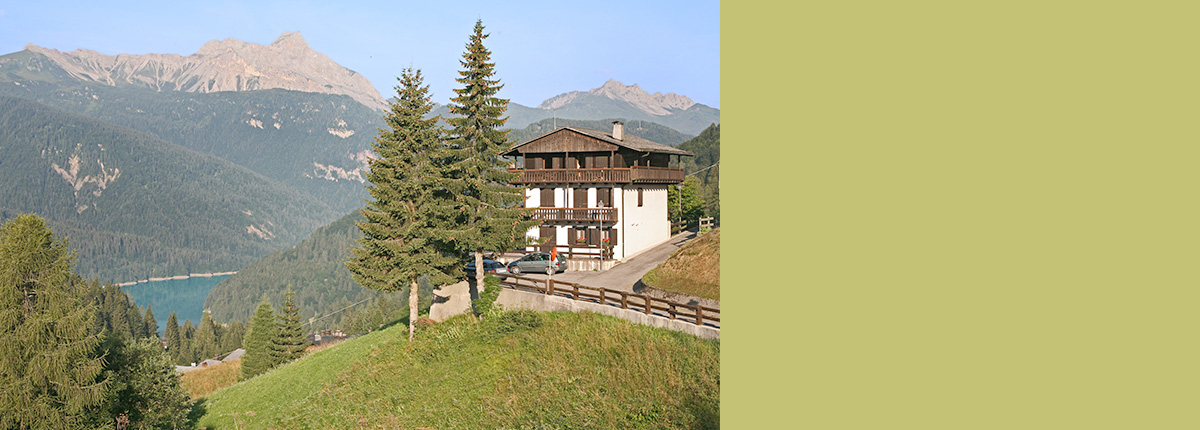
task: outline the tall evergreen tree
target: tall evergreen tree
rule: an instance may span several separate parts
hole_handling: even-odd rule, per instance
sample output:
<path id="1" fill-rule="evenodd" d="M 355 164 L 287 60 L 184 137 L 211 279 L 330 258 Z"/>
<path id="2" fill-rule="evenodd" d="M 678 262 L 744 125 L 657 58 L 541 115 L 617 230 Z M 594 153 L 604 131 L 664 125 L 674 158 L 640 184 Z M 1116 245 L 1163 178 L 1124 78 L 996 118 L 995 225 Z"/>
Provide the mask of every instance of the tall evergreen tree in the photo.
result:
<path id="1" fill-rule="evenodd" d="M 413 338 L 418 302 L 418 278 L 427 274 L 436 285 L 450 282 L 458 261 L 444 251 L 451 251 L 452 230 L 459 215 L 458 206 L 446 188 L 446 166 L 449 154 L 442 142 L 443 131 L 437 124 L 439 118 L 424 119 L 433 107 L 419 70 L 405 69 L 399 79 L 396 98 L 386 119 L 391 131 L 381 130 L 373 146 L 380 158 L 371 162 L 368 190 L 373 198 L 361 212 L 366 220 L 357 224 L 365 236 L 359 240 L 360 247 L 352 248 L 348 267 L 359 284 L 379 291 L 398 291 L 407 286 L 409 290 L 409 339 Z"/>
<path id="2" fill-rule="evenodd" d="M 150 305 L 147 306 L 143 322 L 147 336 L 152 338 L 156 340 L 158 339 L 157 328 L 157 322 L 155 318 Z"/>
<path id="3" fill-rule="evenodd" d="M 200 325 L 196 329 L 193 344 L 194 351 L 199 361 L 212 358 L 220 352 L 217 341 L 215 324 L 209 311 L 204 310 Z"/>
<path id="4" fill-rule="evenodd" d="M 273 365 L 280 365 L 299 358 L 308 344 L 304 336 L 303 328 L 299 314 L 299 310 L 294 301 L 295 294 L 289 284 L 285 293 L 284 302 L 277 317 L 278 323 L 278 332 L 274 344 L 274 356 Z"/>
<path id="5" fill-rule="evenodd" d="M 167 343 L 167 352 L 177 363 L 179 362 L 178 357 L 180 357 L 180 351 L 182 343 L 179 324 L 175 312 L 170 312 L 165 325 L 164 332 L 164 336 Z"/>
<path id="6" fill-rule="evenodd" d="M 184 365 L 188 365 L 197 362 L 197 352 L 195 346 L 195 327 L 189 319 L 185 319 L 180 338 L 181 342 L 179 361 Z"/>
<path id="7" fill-rule="evenodd" d="M 247 330 L 242 342 L 245 353 L 242 358 L 242 379 L 248 379 L 264 372 L 272 367 L 272 353 L 274 341 L 278 330 L 273 310 L 268 297 L 264 294 L 251 320 L 247 326 Z"/>
<path id="8" fill-rule="evenodd" d="M 503 86 L 498 79 L 493 79 L 495 64 L 490 62 L 490 52 L 482 43 L 488 37 L 480 20 L 475 25 L 460 63 L 464 69 L 457 80 L 464 88 L 454 90 L 456 95 L 448 106 L 449 111 L 459 116 L 446 119 L 451 126 L 449 143 L 455 153 L 453 167 L 449 173 L 457 180 L 448 183 L 447 188 L 454 193 L 460 205 L 461 226 L 453 235 L 455 247 L 461 251 L 474 254 L 477 289 L 483 285 L 484 275 L 483 254 L 485 250 L 504 251 L 526 242 L 525 236 L 528 230 L 541 222 L 532 220 L 529 212 L 523 208 L 524 190 L 509 184 L 518 177 L 506 170 L 507 164 L 499 157 L 510 145 L 504 125 L 507 119 L 504 115 L 509 100 L 495 97 Z"/>
<path id="9" fill-rule="evenodd" d="M 80 301 L 84 284 L 71 281 L 74 258 L 65 239 L 56 240 L 43 219 L 34 215 L 21 215 L 0 226 L 0 346 L 0 399 L 0 428 L 72 428 L 81 424 L 91 408 L 101 404 L 110 382 L 107 377 L 101 378 L 104 360 L 93 353 L 101 343 L 101 335 L 91 332 L 91 323 L 97 309 Z"/>
<path id="10" fill-rule="evenodd" d="M 243 337 L 246 331 L 245 325 L 240 321 L 234 321 L 221 328 L 221 333 L 218 337 L 222 347 L 221 353 L 230 352 L 243 346 Z"/>

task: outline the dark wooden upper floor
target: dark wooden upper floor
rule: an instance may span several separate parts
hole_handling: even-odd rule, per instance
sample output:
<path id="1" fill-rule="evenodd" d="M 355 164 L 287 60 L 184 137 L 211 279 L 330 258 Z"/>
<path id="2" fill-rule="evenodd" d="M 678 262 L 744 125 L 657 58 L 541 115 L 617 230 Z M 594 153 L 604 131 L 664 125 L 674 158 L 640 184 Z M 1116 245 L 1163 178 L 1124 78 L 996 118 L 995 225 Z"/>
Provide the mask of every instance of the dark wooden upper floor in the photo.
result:
<path id="1" fill-rule="evenodd" d="M 514 159 L 513 170 L 521 175 L 516 184 L 552 183 L 681 183 L 684 178 L 683 170 L 670 167 L 674 158 L 693 155 L 686 151 L 621 133 L 610 134 L 596 130 L 564 127 L 540 137 L 516 146 L 504 154 Z"/>

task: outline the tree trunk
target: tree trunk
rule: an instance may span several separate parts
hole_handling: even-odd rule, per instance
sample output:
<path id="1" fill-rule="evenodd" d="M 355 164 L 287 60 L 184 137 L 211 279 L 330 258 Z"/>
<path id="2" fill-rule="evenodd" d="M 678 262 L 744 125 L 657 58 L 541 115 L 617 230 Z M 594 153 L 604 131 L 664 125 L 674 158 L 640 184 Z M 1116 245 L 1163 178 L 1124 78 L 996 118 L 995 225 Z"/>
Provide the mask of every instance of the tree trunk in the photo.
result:
<path id="1" fill-rule="evenodd" d="M 416 278 L 414 277 L 411 283 L 409 298 L 409 340 L 411 343 L 414 337 L 415 325 L 418 315 L 418 283 Z"/>
<path id="2" fill-rule="evenodd" d="M 484 283 L 485 271 L 483 261 L 483 253 L 480 249 L 475 252 L 476 281 L 476 288 L 479 295 L 481 295 L 484 290 Z"/>

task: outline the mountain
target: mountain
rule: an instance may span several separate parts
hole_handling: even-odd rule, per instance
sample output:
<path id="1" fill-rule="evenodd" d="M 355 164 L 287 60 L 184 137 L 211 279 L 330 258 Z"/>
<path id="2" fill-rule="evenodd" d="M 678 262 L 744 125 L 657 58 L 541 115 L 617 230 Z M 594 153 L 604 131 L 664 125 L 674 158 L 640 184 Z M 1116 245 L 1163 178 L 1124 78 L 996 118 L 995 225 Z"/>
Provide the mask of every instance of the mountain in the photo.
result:
<path id="1" fill-rule="evenodd" d="M 363 219 L 357 210 L 332 223 L 318 229 L 310 236 L 294 246 L 273 252 L 258 260 L 213 287 L 205 303 L 205 309 L 209 309 L 215 319 L 221 321 L 248 320 L 264 293 L 275 303 L 282 303 L 284 290 L 291 284 L 296 294 L 296 302 L 304 318 L 324 315 L 361 300 L 376 296 L 377 292 L 358 285 L 343 262 L 350 256 L 349 248 L 356 245 L 362 234 L 355 223 Z"/>
<path id="2" fill-rule="evenodd" d="M 385 125 L 381 114 L 346 95 L 312 93 L 277 89 L 204 93 L 152 89 L 134 85 L 106 85 L 78 79 L 44 54 L 27 50 L 0 57 L 0 94 L 34 100 L 56 108 L 137 130 L 200 152 L 220 157 L 329 203 L 341 214 L 359 207 L 366 196 L 363 173 L 377 129 Z"/>
<path id="3" fill-rule="evenodd" d="M 600 87 L 585 92 L 577 91 L 562 94 L 546 100 L 536 107 L 530 107 L 510 102 L 507 112 L 508 118 L 506 125 L 515 131 L 547 118 L 590 120 L 598 120 L 606 118 L 621 118 L 627 121 L 640 120 L 660 124 L 690 135 L 697 135 L 711 124 L 720 123 L 720 110 L 694 102 L 687 97 L 671 93 L 665 94 L 660 93 L 650 94 L 643 90 L 637 84 L 628 86 L 616 80 L 609 80 Z M 440 104 L 430 114 L 446 117 L 452 116 L 446 106 Z"/>
<path id="4" fill-rule="evenodd" d="M 524 142 L 543 135 L 562 127 L 572 127 L 599 130 L 608 130 L 612 128 L 613 118 L 598 120 L 551 119 L 547 118 L 536 122 L 521 129 L 511 131 L 509 137 L 511 141 Z M 668 145 L 675 146 L 695 137 L 680 132 L 668 127 L 652 122 L 639 120 L 625 121 L 624 129 L 627 133 L 656 142 Z"/>
<path id="5" fill-rule="evenodd" d="M 77 270 L 82 276 L 121 281 L 194 273 L 236 270 L 273 250 L 293 244 L 338 214 L 327 204 L 225 160 L 188 149 L 130 129 L 59 110 L 28 100 L 0 95 L 0 219 L 9 219 L 20 213 L 35 213 L 46 218 L 57 232 L 70 238 L 71 245 L 78 253 Z"/>
<path id="6" fill-rule="evenodd" d="M 174 54 L 119 55 L 111 56 L 89 50 L 81 49 L 66 53 L 30 44 L 25 47 L 27 51 L 43 55 L 73 78 L 86 82 L 110 86 L 138 86 L 160 91 L 167 90 L 202 93 L 272 89 L 281 89 L 317 93 L 346 95 L 373 109 L 384 110 L 388 106 L 376 89 L 365 77 L 336 63 L 328 57 L 313 50 L 299 32 L 283 33 L 269 45 L 253 44 L 230 38 L 206 43 L 196 53 L 186 56 Z"/>

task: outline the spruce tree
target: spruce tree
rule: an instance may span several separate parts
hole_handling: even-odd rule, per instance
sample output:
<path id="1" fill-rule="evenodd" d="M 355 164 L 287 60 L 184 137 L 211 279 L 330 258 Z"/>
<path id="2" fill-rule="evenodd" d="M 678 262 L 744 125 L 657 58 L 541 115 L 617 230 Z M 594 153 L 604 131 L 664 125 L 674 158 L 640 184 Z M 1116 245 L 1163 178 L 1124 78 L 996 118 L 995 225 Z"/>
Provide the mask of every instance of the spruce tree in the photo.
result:
<path id="1" fill-rule="evenodd" d="M 443 131 L 437 124 L 439 118 L 424 118 L 433 109 L 420 70 L 405 69 L 396 88 L 397 96 L 385 120 L 392 130 L 381 130 L 372 148 L 381 157 L 371 162 L 367 188 L 373 198 L 361 212 L 366 220 L 357 224 L 364 234 L 359 247 L 352 248 L 347 265 L 357 282 L 365 287 L 382 291 L 396 291 L 409 287 L 409 339 L 413 337 L 418 301 L 418 277 L 429 276 L 435 284 L 450 282 L 459 261 L 448 252 L 455 237 L 451 230 L 459 223 L 460 212 L 454 195 L 447 192 L 447 165 L 449 153 L 442 141 Z"/>
<path id="2" fill-rule="evenodd" d="M 272 307 L 266 295 L 264 294 L 249 324 L 243 339 L 243 347 L 246 351 L 242 357 L 242 379 L 248 379 L 264 372 L 272 366 L 272 352 L 275 338 L 278 330 Z"/>
<path id="3" fill-rule="evenodd" d="M 448 106 L 450 112 L 459 116 L 446 119 L 450 125 L 449 142 L 455 153 L 453 167 L 450 172 L 455 181 L 449 183 L 447 188 L 454 193 L 460 205 L 461 228 L 453 234 L 455 246 L 458 250 L 473 254 L 476 270 L 476 286 L 482 286 L 484 279 L 483 254 L 485 250 L 502 252 L 525 243 L 527 230 L 541 223 L 531 219 L 530 212 L 523 207 L 524 190 L 509 184 L 518 176 L 507 171 L 507 165 L 499 155 L 509 148 L 508 130 L 502 128 L 507 119 L 504 115 L 509 100 L 495 97 L 503 86 L 495 76 L 494 63 L 489 63 L 491 53 L 482 43 L 488 37 L 480 20 L 475 25 L 460 64 L 464 67 L 457 80 L 464 88 L 454 90 L 456 95 Z"/>
<path id="4" fill-rule="evenodd" d="M 182 345 L 182 341 L 180 333 L 180 329 L 175 312 L 170 312 L 164 330 L 164 336 L 167 343 L 167 351 L 170 357 L 172 357 L 176 363 L 179 363 L 180 351 Z"/>
<path id="5" fill-rule="evenodd" d="M 195 341 L 195 327 L 190 319 L 186 319 L 181 332 L 181 337 L 180 360 L 183 365 L 187 365 L 198 362 Z"/>
<path id="6" fill-rule="evenodd" d="M 222 328 L 222 332 L 219 337 L 222 352 L 230 352 L 243 346 L 243 337 L 246 331 L 245 326 L 241 321 L 233 321 Z"/>
<path id="7" fill-rule="evenodd" d="M 81 425 L 91 409 L 100 405 L 110 384 L 108 377 L 102 377 L 104 360 L 94 354 L 101 342 L 101 335 L 93 332 L 90 327 L 97 308 L 81 301 L 86 284 L 71 281 L 75 256 L 64 239 L 56 240 L 43 219 L 34 215 L 20 215 L 0 226 L 0 346 L 0 428 L 73 428 Z"/>
<path id="8" fill-rule="evenodd" d="M 278 321 L 278 333 L 274 343 L 274 356 L 273 365 L 284 364 L 300 357 L 308 343 L 304 336 L 303 328 L 299 314 L 299 310 L 294 301 L 295 294 L 289 284 L 285 293 L 284 302 L 277 317 Z"/>
<path id="9" fill-rule="evenodd" d="M 209 359 L 220 352 L 217 341 L 215 324 L 208 310 L 204 310 L 200 325 L 196 329 L 194 337 L 193 346 L 198 361 Z"/>
<path id="10" fill-rule="evenodd" d="M 143 322 L 147 336 L 153 339 L 158 340 L 157 329 L 157 322 L 155 318 L 150 305 L 147 306 Z"/>

